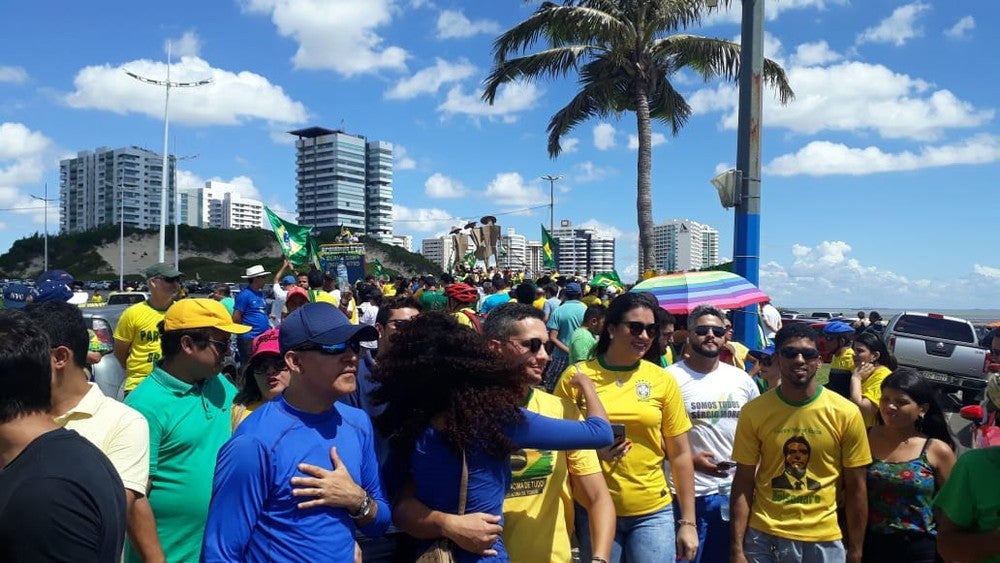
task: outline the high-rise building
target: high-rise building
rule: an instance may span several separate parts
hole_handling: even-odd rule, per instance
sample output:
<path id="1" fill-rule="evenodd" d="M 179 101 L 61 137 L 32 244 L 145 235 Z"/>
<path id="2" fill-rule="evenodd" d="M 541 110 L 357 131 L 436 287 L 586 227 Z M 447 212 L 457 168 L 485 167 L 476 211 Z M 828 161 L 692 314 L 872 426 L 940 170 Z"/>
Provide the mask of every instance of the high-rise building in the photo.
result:
<path id="1" fill-rule="evenodd" d="M 719 242 L 717 230 L 709 226 L 685 219 L 673 219 L 654 226 L 654 253 L 657 268 L 668 272 L 695 271 L 719 264 L 718 251 Z"/>
<path id="2" fill-rule="evenodd" d="M 162 154 L 135 146 L 117 149 L 101 147 L 93 151 L 79 151 L 76 157 L 60 161 L 60 232 L 80 232 L 104 225 L 118 225 L 123 216 L 125 226 L 143 229 L 158 229 L 160 223 L 162 167 Z M 174 224 L 175 158 L 170 155 L 168 162 L 167 224 Z"/>
<path id="3" fill-rule="evenodd" d="M 525 268 L 536 276 L 540 274 L 543 268 L 542 251 L 542 243 L 539 241 L 528 241 L 526 245 L 525 262 Z"/>
<path id="4" fill-rule="evenodd" d="M 222 206 L 222 223 L 221 228 L 232 229 L 263 228 L 265 223 L 264 206 L 262 202 L 249 198 L 245 198 L 230 192 L 224 195 Z"/>
<path id="5" fill-rule="evenodd" d="M 452 240 L 450 236 L 439 236 L 441 237 L 423 239 L 421 243 L 421 249 L 420 254 L 433 263 L 440 267 L 441 271 L 448 271 L 448 262 L 451 257 L 453 248 Z"/>
<path id="6" fill-rule="evenodd" d="M 567 220 L 562 220 L 559 227 L 553 230 L 550 235 L 559 242 L 556 254 L 557 269 L 560 273 L 584 276 L 589 277 L 599 272 L 615 270 L 615 238 L 601 235 L 595 230 L 587 228 L 573 228 L 571 222 Z"/>
<path id="7" fill-rule="evenodd" d="M 502 248 L 501 255 L 497 257 L 497 264 L 502 268 L 514 269 L 515 270 L 525 269 L 527 265 L 527 240 L 525 236 L 516 233 L 515 228 L 507 228 L 507 234 L 501 235 L 501 244 Z"/>
<path id="8" fill-rule="evenodd" d="M 400 235 L 396 234 L 398 235 L 393 235 L 391 244 L 398 247 L 402 248 L 409 252 L 413 252 L 413 237 L 410 235 Z"/>
<path id="9" fill-rule="evenodd" d="M 338 229 L 345 227 L 355 234 L 367 234 L 384 242 L 392 243 L 392 178 L 393 168 L 391 143 L 379 141 L 367 141 L 365 137 L 320 127 L 310 127 L 289 132 L 296 137 L 296 206 L 298 223 L 324 229 Z"/>

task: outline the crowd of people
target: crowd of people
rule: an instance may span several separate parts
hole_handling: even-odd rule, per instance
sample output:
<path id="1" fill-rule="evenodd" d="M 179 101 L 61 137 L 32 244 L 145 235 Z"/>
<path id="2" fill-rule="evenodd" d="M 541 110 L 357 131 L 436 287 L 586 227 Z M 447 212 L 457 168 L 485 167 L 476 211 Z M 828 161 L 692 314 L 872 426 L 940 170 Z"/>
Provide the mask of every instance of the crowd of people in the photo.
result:
<path id="1" fill-rule="evenodd" d="M 898 366 L 882 340 L 862 324 L 830 323 L 822 335 L 804 323 L 783 323 L 763 307 L 768 342 L 751 348 L 733 340 L 729 313 L 705 303 L 678 317 L 663 310 L 652 295 L 565 277 L 516 278 L 503 276 L 366 279 L 338 287 L 335 272 L 295 272 L 286 260 L 274 273 L 258 264 L 245 271 L 246 287 L 233 296 L 228 285 L 217 285 L 209 298 L 177 298 L 183 273 L 162 262 L 146 269 L 149 300 L 128 307 L 115 327 L 113 354 L 126 370 L 124 403 L 102 395 L 88 374 L 94 350 L 80 309 L 69 302 L 70 275 L 47 272 L 26 308 L 0 313 L 0 561 L 439 561 L 446 552 L 459 562 L 660 562 L 1000 561 L 1000 490 L 991 484 L 1000 467 L 1000 454 L 986 448 L 956 456 L 955 445 L 931 385 L 912 369 Z M 822 339 L 833 352 L 829 386 L 818 383 Z M 219 374 L 232 353 L 239 359 L 239 375 L 233 379 Z M 1000 335 L 993 335 L 990 350 L 1000 359 Z"/>

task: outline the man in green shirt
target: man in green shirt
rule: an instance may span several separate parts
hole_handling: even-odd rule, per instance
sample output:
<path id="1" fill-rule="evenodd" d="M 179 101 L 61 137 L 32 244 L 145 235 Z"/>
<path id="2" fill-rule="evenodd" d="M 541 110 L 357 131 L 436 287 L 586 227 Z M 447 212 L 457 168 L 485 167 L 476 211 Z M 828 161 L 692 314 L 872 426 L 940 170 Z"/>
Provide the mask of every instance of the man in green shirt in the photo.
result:
<path id="1" fill-rule="evenodd" d="M 250 327 L 234 323 L 224 305 L 212 299 L 184 299 L 175 303 L 166 311 L 161 328 L 162 361 L 157 363 L 150 374 L 127 396 L 126 403 L 137 410 L 147 419 L 150 435 L 148 504 L 138 508 L 143 514 L 134 522 L 130 521 L 131 531 L 145 539 L 157 536 L 162 550 L 155 550 L 156 542 L 139 541 L 142 546 L 153 545 L 152 552 L 139 553 L 129 541 L 126 550 L 126 561 L 135 562 L 156 558 L 158 551 L 172 561 L 199 561 L 218 449 L 231 437 L 230 407 L 236 392 L 235 387 L 219 374 L 229 349 L 230 335 L 246 333 Z"/>
<path id="2" fill-rule="evenodd" d="M 588 306 L 584 314 L 583 324 L 573 332 L 570 342 L 569 360 L 570 364 L 590 358 L 598 336 L 603 328 L 607 309 L 604 305 L 597 304 Z"/>

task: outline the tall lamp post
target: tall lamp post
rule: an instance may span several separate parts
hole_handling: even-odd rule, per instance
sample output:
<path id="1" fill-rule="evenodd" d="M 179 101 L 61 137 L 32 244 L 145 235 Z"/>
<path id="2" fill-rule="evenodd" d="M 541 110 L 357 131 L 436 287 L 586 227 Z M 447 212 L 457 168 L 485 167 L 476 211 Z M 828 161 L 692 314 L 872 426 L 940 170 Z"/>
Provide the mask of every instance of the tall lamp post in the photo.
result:
<path id="1" fill-rule="evenodd" d="M 179 231 L 178 226 L 180 222 L 180 196 L 178 187 L 175 185 L 174 203 L 175 207 L 174 228 L 174 259 L 175 268 L 180 269 L 179 256 Z M 175 162 L 186 160 L 196 159 L 200 155 L 192 155 L 190 156 L 176 157 Z"/>
<path id="2" fill-rule="evenodd" d="M 545 175 L 540 178 L 547 181 L 550 183 L 550 226 L 549 231 L 551 232 L 554 228 L 554 182 L 563 178 L 563 176 L 559 175 Z"/>
<path id="3" fill-rule="evenodd" d="M 169 99 L 169 95 L 171 87 L 193 87 L 202 86 L 210 83 L 212 79 L 205 79 L 192 82 L 174 82 L 170 81 L 171 60 L 170 55 L 170 45 L 168 41 L 167 74 L 165 80 L 158 80 L 142 76 L 126 70 L 126 74 L 139 81 L 165 87 L 164 132 L 164 146 L 162 159 L 161 200 L 159 242 L 159 262 L 165 262 L 165 237 L 167 206 L 168 176 L 168 163 Z"/>
<path id="4" fill-rule="evenodd" d="M 43 272 L 48 270 L 48 243 L 47 239 L 48 237 L 47 220 L 49 201 L 55 201 L 54 199 L 50 200 L 47 196 L 47 183 L 44 184 L 43 198 L 33 195 L 29 196 L 36 200 L 42 201 L 45 205 L 43 214 L 44 216 L 44 228 L 43 243 L 44 247 L 43 254 Z"/>

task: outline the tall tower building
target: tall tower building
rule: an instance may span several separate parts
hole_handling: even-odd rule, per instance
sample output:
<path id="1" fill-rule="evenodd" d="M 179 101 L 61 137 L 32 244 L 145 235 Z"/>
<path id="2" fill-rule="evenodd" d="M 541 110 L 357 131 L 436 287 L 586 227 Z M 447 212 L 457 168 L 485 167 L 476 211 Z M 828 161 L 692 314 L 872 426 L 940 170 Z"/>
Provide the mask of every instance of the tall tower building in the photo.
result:
<path id="1" fill-rule="evenodd" d="M 385 242 L 392 242 L 392 144 L 380 141 L 367 141 L 365 137 L 319 127 L 311 127 L 289 132 L 296 137 L 296 206 L 298 223 L 324 229 L 338 229 L 344 226 L 354 234 L 367 234 Z"/>
<path id="2" fill-rule="evenodd" d="M 674 219 L 654 226 L 654 252 L 657 268 L 670 272 L 701 270 L 718 264 L 718 231 L 710 226 L 685 219 Z"/>
<path id="3" fill-rule="evenodd" d="M 527 240 L 525 236 L 516 233 L 515 228 L 507 228 L 507 234 L 501 235 L 501 244 L 504 254 L 496 258 L 498 264 L 501 268 L 522 269 L 526 268 L 527 264 Z"/>
<path id="4" fill-rule="evenodd" d="M 93 151 L 79 151 L 76 157 L 60 161 L 60 233 L 80 232 L 104 225 L 118 225 L 123 216 L 125 226 L 143 229 L 158 229 L 160 224 L 162 167 L 162 154 L 135 146 L 117 149 L 101 147 Z M 176 184 L 176 158 L 171 155 L 168 159 L 167 225 L 174 222 L 174 192 Z"/>
<path id="5" fill-rule="evenodd" d="M 590 277 L 596 273 L 615 269 L 615 241 L 613 237 L 602 236 L 593 229 L 583 229 L 573 228 L 571 222 L 567 220 L 562 220 L 559 227 L 553 230 L 550 234 L 553 238 L 558 240 L 558 249 L 556 253 L 556 260 L 559 272 L 565 274 L 572 274 Z"/>

